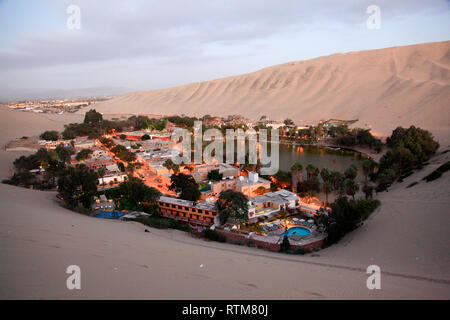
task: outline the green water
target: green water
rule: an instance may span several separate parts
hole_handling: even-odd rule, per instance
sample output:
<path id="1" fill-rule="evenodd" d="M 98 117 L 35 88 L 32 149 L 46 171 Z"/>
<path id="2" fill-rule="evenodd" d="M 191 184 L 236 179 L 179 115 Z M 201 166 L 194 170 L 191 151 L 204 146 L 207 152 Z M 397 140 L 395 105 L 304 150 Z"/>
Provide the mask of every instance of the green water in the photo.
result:
<path id="1" fill-rule="evenodd" d="M 291 166 L 297 161 L 301 163 L 305 169 L 308 164 L 312 164 L 320 169 L 325 168 L 343 173 L 350 165 L 354 164 L 358 169 L 358 175 L 356 180 L 360 181 L 364 179 L 362 172 L 362 161 L 364 160 L 364 156 L 357 152 L 346 150 L 331 150 L 325 147 L 311 146 L 299 146 L 280 144 L 279 147 L 279 151 L 280 169 L 284 171 L 290 171 Z"/>

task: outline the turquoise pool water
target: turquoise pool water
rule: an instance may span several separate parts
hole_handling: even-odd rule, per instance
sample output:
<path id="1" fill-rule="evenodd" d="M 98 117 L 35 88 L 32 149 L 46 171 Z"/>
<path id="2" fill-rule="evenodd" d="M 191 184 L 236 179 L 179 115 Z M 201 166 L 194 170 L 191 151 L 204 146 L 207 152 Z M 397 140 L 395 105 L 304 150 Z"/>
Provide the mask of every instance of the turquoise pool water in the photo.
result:
<path id="1" fill-rule="evenodd" d="M 303 236 L 309 235 L 311 233 L 309 229 L 302 227 L 293 227 L 289 229 L 288 230 L 288 231 L 284 233 L 282 233 L 283 237 L 285 235 L 290 236 L 294 235 Z"/>
<path id="2" fill-rule="evenodd" d="M 110 219 L 119 219 L 122 215 L 123 217 L 124 213 L 119 211 L 102 211 L 93 216 L 97 218 Z"/>

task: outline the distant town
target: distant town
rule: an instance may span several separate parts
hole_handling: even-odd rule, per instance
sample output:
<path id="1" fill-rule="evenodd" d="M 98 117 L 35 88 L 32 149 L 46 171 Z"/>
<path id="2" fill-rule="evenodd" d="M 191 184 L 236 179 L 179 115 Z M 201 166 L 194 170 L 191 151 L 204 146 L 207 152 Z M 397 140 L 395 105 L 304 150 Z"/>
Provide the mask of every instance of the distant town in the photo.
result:
<path id="1" fill-rule="evenodd" d="M 102 97 L 100 98 L 69 99 L 53 99 L 35 100 L 31 100 L 10 102 L 4 103 L 8 108 L 16 110 L 23 111 L 39 113 L 55 113 L 59 114 L 68 113 L 73 113 L 81 109 L 95 104 L 101 101 L 105 101 L 109 99 L 109 97 Z"/>

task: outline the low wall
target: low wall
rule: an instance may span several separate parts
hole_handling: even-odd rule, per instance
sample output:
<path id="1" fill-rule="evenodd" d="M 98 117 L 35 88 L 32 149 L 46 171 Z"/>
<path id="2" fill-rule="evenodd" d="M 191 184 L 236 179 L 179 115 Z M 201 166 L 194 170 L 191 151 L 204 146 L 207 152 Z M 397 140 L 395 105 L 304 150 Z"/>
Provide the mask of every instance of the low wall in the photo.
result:
<path id="1" fill-rule="evenodd" d="M 247 238 L 247 235 L 243 234 L 236 233 L 232 231 L 226 231 L 216 228 L 216 232 L 226 238 L 226 242 L 235 244 L 251 246 L 271 251 L 278 252 L 280 251 L 281 243 L 276 242 L 276 243 L 256 238 Z M 290 248 L 294 251 L 299 250 L 310 252 L 320 250 L 324 242 L 325 238 L 316 241 L 312 241 L 306 244 L 298 245 L 291 242 Z M 260 236 L 259 238 L 264 238 Z"/>

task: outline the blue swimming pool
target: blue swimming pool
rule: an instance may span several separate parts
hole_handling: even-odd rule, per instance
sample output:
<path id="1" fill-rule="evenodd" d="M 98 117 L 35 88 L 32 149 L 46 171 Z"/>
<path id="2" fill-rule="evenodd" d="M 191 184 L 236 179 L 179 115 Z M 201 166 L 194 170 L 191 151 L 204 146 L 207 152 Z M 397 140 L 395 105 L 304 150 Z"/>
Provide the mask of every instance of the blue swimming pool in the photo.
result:
<path id="1" fill-rule="evenodd" d="M 119 219 L 122 215 L 123 217 L 124 213 L 120 211 L 102 211 L 98 213 L 93 216 L 97 218 L 110 219 Z"/>
<path id="2" fill-rule="evenodd" d="M 284 233 L 280 234 L 284 236 L 284 235 L 291 236 L 293 235 L 304 236 L 308 235 L 312 232 L 308 229 L 303 227 L 293 227 L 289 229 L 288 230 L 288 231 Z"/>

